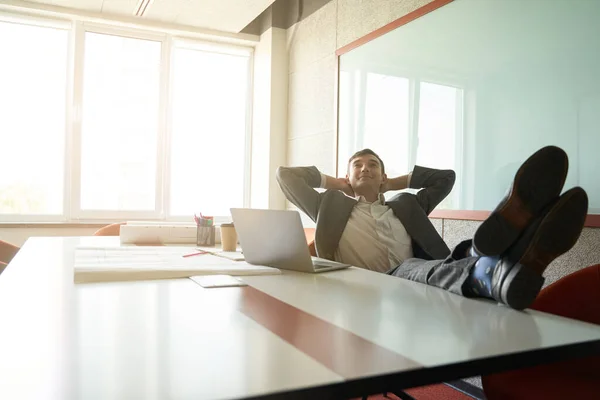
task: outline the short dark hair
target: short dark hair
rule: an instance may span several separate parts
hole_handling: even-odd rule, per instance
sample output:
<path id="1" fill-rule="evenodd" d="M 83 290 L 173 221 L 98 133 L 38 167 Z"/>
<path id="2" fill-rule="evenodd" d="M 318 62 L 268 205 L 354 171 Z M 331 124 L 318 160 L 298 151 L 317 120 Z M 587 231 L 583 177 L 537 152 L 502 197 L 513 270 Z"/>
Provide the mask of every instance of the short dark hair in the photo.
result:
<path id="1" fill-rule="evenodd" d="M 376 157 L 380 164 L 382 172 L 382 174 L 385 173 L 385 168 L 384 163 L 380 157 L 372 150 L 368 148 L 367 148 L 360 150 L 353 154 L 350 158 L 348 162 L 348 166 L 350 166 L 350 163 L 356 158 L 367 155 L 371 155 L 375 157 Z"/>

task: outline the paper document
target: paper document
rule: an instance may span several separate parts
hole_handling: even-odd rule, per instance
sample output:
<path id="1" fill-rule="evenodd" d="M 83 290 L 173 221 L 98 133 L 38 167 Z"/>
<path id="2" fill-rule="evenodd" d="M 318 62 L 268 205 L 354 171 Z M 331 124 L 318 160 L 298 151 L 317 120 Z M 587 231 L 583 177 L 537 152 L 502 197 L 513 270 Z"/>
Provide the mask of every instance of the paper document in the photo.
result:
<path id="1" fill-rule="evenodd" d="M 206 275 L 204 276 L 193 276 L 189 278 L 204 288 L 216 288 L 225 287 L 244 286 L 248 285 L 239 278 L 228 275 Z"/>
<path id="2" fill-rule="evenodd" d="M 76 283 L 90 282 L 132 280 L 183 278 L 199 275 L 223 274 L 236 276 L 249 275 L 280 274 L 279 270 L 271 267 L 248 264 L 209 254 L 201 254 L 188 257 L 183 256 L 197 251 L 192 247 L 150 246 L 128 246 L 116 247 L 78 247 L 75 251 L 74 273 Z"/>
<path id="3" fill-rule="evenodd" d="M 217 251 L 213 253 L 216 256 L 228 259 L 228 260 L 237 261 L 243 261 L 245 260 L 244 255 L 240 252 L 233 252 Z"/>
<path id="4" fill-rule="evenodd" d="M 196 249 L 209 252 L 217 256 L 229 259 L 235 261 L 244 261 L 245 259 L 241 249 L 238 245 L 236 251 L 232 251 L 230 252 L 221 250 L 221 247 L 207 246 L 200 246 Z"/>

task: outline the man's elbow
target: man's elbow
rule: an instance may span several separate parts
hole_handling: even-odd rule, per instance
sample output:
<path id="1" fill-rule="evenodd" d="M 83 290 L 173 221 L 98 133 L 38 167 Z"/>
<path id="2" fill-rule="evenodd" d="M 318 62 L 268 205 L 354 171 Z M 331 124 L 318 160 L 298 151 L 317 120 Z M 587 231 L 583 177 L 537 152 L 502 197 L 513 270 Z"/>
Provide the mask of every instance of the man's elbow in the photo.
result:
<path id="1" fill-rule="evenodd" d="M 456 180 L 456 172 L 453 170 L 445 170 L 446 174 L 447 174 L 446 179 L 447 184 L 446 185 L 447 189 L 447 193 L 451 192 L 455 184 Z"/>
<path id="2" fill-rule="evenodd" d="M 288 186 L 293 179 L 294 181 L 294 176 L 295 174 L 292 167 L 279 166 L 276 170 L 276 180 L 278 183 L 280 187 Z"/>
<path id="3" fill-rule="evenodd" d="M 289 173 L 288 167 L 280 166 L 276 169 L 276 179 L 279 183 L 280 182 L 285 179 L 285 178 Z"/>
<path id="4" fill-rule="evenodd" d="M 447 170 L 448 175 L 448 179 L 451 183 L 453 186 L 456 180 L 456 172 L 453 170 Z"/>

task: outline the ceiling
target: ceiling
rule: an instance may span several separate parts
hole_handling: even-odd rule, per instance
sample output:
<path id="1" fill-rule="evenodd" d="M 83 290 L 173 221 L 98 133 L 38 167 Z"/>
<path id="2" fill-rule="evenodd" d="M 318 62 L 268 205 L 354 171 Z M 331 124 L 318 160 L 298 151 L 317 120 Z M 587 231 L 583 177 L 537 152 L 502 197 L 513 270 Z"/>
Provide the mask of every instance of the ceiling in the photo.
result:
<path id="1" fill-rule="evenodd" d="M 144 20 L 171 23 L 209 29 L 238 33 L 272 4 L 276 0 L 153 0 L 142 17 Z M 28 0 L 29 2 L 64 7 L 72 9 L 101 13 L 107 16 L 112 15 L 132 17 L 139 0 Z"/>

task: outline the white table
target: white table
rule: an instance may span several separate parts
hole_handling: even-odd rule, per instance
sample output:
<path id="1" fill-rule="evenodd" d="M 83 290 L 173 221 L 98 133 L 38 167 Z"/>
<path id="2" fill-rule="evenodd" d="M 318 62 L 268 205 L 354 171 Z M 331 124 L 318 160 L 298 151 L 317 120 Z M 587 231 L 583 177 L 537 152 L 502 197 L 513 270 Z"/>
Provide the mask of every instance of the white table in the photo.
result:
<path id="1" fill-rule="evenodd" d="M 580 356 L 600 353 L 600 327 L 533 311 L 519 312 L 487 301 L 466 299 L 429 286 L 355 268 L 320 274 L 285 272 L 280 275 L 244 277 L 248 287 L 204 289 L 188 279 L 73 285 L 73 258 L 75 246 L 118 244 L 118 238 L 90 237 L 82 238 L 30 238 L 0 278 L 0 399 L 219 399 L 260 397 L 285 398 L 340 398 L 443 381 Z"/>

